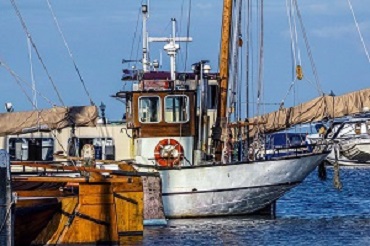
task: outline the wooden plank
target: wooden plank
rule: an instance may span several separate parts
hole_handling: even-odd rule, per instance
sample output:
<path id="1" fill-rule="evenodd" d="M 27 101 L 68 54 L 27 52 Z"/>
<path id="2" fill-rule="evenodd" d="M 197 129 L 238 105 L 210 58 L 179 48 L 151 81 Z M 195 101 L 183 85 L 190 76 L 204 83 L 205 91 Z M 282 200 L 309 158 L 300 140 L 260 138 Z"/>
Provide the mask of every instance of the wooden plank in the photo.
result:
<path id="1" fill-rule="evenodd" d="M 101 194 L 93 195 L 95 194 L 91 194 L 89 195 L 81 195 L 79 196 L 80 202 L 80 204 L 84 205 L 88 205 L 105 204 L 113 204 L 114 202 L 113 198 L 113 194 Z"/>
<path id="2" fill-rule="evenodd" d="M 143 187 L 143 185 L 141 179 L 142 178 L 132 178 L 132 182 L 128 183 L 129 182 L 125 183 L 120 182 L 112 183 L 112 191 L 115 192 L 133 192 L 142 191 Z"/>
<path id="3" fill-rule="evenodd" d="M 23 190 L 19 190 L 21 191 L 17 191 L 17 196 L 20 197 L 58 197 L 69 196 L 73 194 L 70 192 L 65 192 L 58 190 L 29 190 L 31 191 Z"/>
<path id="4" fill-rule="evenodd" d="M 111 185 L 108 183 L 84 183 L 79 185 L 79 194 L 82 195 L 101 194 L 111 194 L 112 192 Z"/>
<path id="5" fill-rule="evenodd" d="M 58 177 L 54 176 L 55 177 L 44 176 L 46 177 L 32 176 L 13 176 L 11 181 L 17 182 L 17 181 L 38 182 L 54 182 L 69 183 L 67 182 L 74 183 L 88 183 L 95 182 L 90 180 L 88 178 L 80 177 L 76 178 L 72 177 L 61 177 L 63 176 Z M 95 181 L 98 183 L 127 183 L 133 178 L 125 177 L 115 177 L 111 178 L 104 178 L 106 179 Z"/>
<path id="6" fill-rule="evenodd" d="M 101 204 L 97 205 L 82 205 L 78 210 L 79 215 L 75 216 L 75 217 L 64 236 L 63 241 L 58 242 L 61 244 L 94 243 L 94 245 L 98 242 L 103 244 L 105 241 L 108 245 L 108 242 L 118 242 L 118 233 L 116 229 L 115 206 L 112 204 L 108 204 L 104 205 Z"/>
<path id="7" fill-rule="evenodd" d="M 178 124 L 170 123 L 168 123 L 164 125 L 162 124 L 150 124 L 142 125 L 140 133 L 140 137 L 172 137 L 185 136 L 183 137 L 189 136 L 193 136 L 192 131 L 191 132 L 192 127 L 190 123 L 186 123 Z"/>
<path id="8" fill-rule="evenodd" d="M 18 208 L 27 207 L 31 207 L 39 205 L 47 204 L 48 205 L 54 204 L 58 204 L 59 202 L 58 198 L 52 197 L 45 198 L 45 197 L 43 198 L 25 199 L 20 198 L 17 200 L 16 207 Z"/>
<path id="9" fill-rule="evenodd" d="M 118 176 L 136 177 L 147 176 L 158 176 L 158 174 L 157 173 L 147 172 L 127 171 L 120 170 L 116 170 L 98 169 L 93 167 L 77 166 L 55 166 L 48 164 L 32 163 L 34 164 L 25 164 L 21 162 L 17 162 L 17 165 L 21 165 L 31 167 L 37 167 L 48 168 L 56 170 L 63 170 L 81 172 L 86 172 L 103 173 L 107 173 Z"/>
<path id="10" fill-rule="evenodd" d="M 13 176 L 12 179 L 12 181 L 18 181 L 37 182 L 60 182 L 64 183 L 71 182 L 85 183 L 88 182 L 85 178 L 81 178 L 65 177 L 47 177 L 49 176 L 44 177 L 40 177 L 34 176 L 30 177 L 20 176 Z"/>
<path id="11" fill-rule="evenodd" d="M 61 238 L 64 229 L 69 225 L 68 221 L 76 208 L 78 203 L 78 197 L 70 197 L 61 199 L 61 211 L 55 214 L 41 233 L 37 237 L 33 242 L 34 246 L 35 245 L 56 244 L 59 238 Z"/>
<path id="12" fill-rule="evenodd" d="M 143 192 L 133 192 L 127 193 L 124 192 L 116 194 L 119 196 L 115 196 L 116 209 L 117 213 L 117 225 L 119 233 L 123 233 L 133 231 L 143 231 Z"/>

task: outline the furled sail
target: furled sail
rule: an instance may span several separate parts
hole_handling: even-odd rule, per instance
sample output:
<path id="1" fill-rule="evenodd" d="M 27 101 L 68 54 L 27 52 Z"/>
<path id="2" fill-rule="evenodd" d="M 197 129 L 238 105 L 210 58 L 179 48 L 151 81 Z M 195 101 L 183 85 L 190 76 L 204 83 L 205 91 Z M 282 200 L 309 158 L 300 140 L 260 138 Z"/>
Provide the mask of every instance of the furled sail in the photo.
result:
<path id="1" fill-rule="evenodd" d="M 55 107 L 48 109 L 20 112 L 4 113 L 0 114 L 0 136 L 12 134 L 18 134 L 30 132 L 47 131 L 64 128 L 72 125 L 79 126 L 95 126 L 98 116 L 98 110 L 96 106 L 77 106 L 73 107 Z"/>
<path id="2" fill-rule="evenodd" d="M 364 107 L 370 107 L 370 89 L 365 89 L 338 96 L 331 96 L 325 95 L 299 105 L 294 107 L 282 108 L 276 111 L 260 116 L 249 119 L 249 122 L 254 124 L 250 129 L 250 136 L 254 136 L 257 132 L 266 133 L 274 132 L 288 128 L 298 124 L 321 121 L 326 118 L 336 118 L 363 112 Z"/>

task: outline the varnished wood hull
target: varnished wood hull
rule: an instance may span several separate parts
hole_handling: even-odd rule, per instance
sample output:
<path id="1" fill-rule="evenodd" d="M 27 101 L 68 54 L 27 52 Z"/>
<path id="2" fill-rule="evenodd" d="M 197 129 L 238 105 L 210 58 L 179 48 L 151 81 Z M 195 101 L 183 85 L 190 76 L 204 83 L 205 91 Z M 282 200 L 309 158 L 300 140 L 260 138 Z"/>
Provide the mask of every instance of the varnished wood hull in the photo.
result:
<path id="1" fill-rule="evenodd" d="M 14 177 L 12 182 L 19 197 L 16 207 L 15 238 L 16 245 L 57 245 L 98 244 L 106 245 L 117 244 L 127 241 L 140 240 L 143 232 L 143 188 L 141 177 L 104 177 L 96 173 L 91 173 L 86 178 L 23 176 Z M 65 186 L 65 180 L 72 180 L 68 182 L 77 182 L 77 187 L 72 188 L 78 193 L 72 194 Z"/>
<path id="2" fill-rule="evenodd" d="M 60 210 L 61 205 L 57 198 L 32 198 L 22 199 L 17 201 L 15 212 L 15 229 L 14 233 L 15 239 L 15 244 L 20 246 L 25 245 L 30 245 L 33 240 L 38 236 L 45 227 L 56 212 Z"/>

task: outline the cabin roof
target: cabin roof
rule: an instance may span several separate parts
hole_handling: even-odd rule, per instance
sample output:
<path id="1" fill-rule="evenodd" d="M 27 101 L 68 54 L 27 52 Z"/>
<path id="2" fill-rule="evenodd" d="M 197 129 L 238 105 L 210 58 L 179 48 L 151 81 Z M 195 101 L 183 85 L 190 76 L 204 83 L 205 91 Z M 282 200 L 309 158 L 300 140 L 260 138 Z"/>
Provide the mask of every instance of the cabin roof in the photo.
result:
<path id="1" fill-rule="evenodd" d="M 143 73 L 139 72 L 136 70 L 132 70 L 124 69 L 123 72 L 122 80 L 126 81 L 129 80 L 139 80 L 139 78 L 143 80 L 171 80 L 171 73 L 168 71 L 151 71 Z M 182 80 L 182 81 L 190 79 L 190 80 L 194 80 L 196 76 L 196 74 L 192 72 L 176 72 L 176 80 Z M 217 79 L 218 74 L 216 73 L 209 73 L 208 76 L 209 79 Z"/>

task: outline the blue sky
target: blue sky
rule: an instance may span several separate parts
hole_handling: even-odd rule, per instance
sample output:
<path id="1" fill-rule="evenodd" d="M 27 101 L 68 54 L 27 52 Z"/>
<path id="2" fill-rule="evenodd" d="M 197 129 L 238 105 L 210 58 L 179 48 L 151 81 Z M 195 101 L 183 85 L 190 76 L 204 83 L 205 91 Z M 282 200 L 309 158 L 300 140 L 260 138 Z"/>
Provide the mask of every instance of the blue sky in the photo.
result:
<path id="1" fill-rule="evenodd" d="M 136 59 L 141 56 L 139 38 L 141 29 L 140 6 L 142 1 L 126 0 L 99 1 L 95 0 L 50 0 L 55 14 L 92 98 L 96 104 L 105 103 L 108 117 L 112 119 L 119 119 L 122 115 L 124 105 L 109 96 L 122 88 L 121 71 L 126 66 L 121 63 L 122 59 Z M 337 95 L 369 87 L 370 65 L 359 37 L 347 0 L 300 0 L 299 4 L 320 83 L 324 92 L 329 93 L 331 89 Z M 16 4 L 38 49 L 41 56 L 66 105 L 88 105 L 89 101 L 78 78 L 71 60 L 55 25 L 46 0 L 15 0 Z M 265 0 L 264 99 L 265 103 L 279 103 L 285 95 L 292 80 L 291 72 L 292 68 L 289 32 L 285 1 Z M 189 44 L 188 69 L 190 64 L 203 59 L 209 60 L 213 69 L 217 71 L 219 50 L 222 0 L 197 0 L 192 2 L 190 32 L 193 42 Z M 14 10 L 10 1 L 0 0 L 0 59 L 4 62 L 24 80 L 31 83 L 30 68 L 26 35 Z M 148 24 L 150 36 L 170 36 L 170 18 L 175 17 L 178 21 L 180 36 L 186 36 L 186 31 L 189 0 L 155 0 L 150 3 L 150 18 Z M 0 104 L 12 102 L 16 111 L 31 110 L 32 106 L 14 79 L 4 68 L 0 66 Z M 319 96 L 311 83 L 315 81 L 303 41 L 299 41 L 305 78 L 296 84 L 294 96 L 287 99 L 286 106 Z M 60 106 L 58 99 L 34 51 L 32 52 L 34 73 L 37 89 L 47 98 Z M 369 3 L 364 0 L 351 0 L 366 45 L 370 50 L 370 12 Z M 151 58 L 158 58 L 164 44 L 151 45 Z M 182 47 L 178 62 L 178 68 L 183 71 L 185 46 Z M 38 106 L 42 108 L 51 106 L 44 100 L 38 97 Z M 167 55 L 163 52 L 163 68 L 168 68 Z M 133 36 L 139 19 L 138 34 L 135 41 Z M 278 106 L 265 106 L 264 111 L 270 111 Z M 26 91 L 30 96 L 32 91 L 26 87 Z M 249 101 L 255 101 L 254 92 Z"/>

